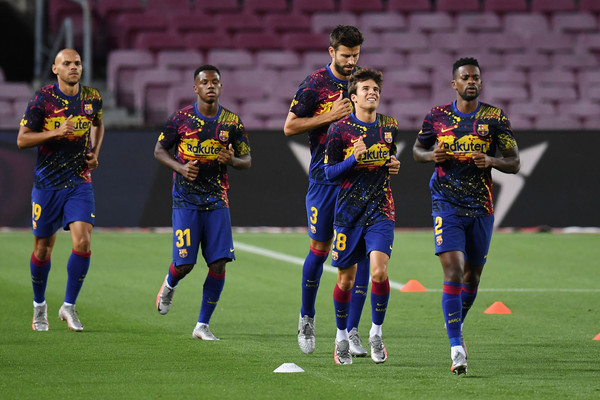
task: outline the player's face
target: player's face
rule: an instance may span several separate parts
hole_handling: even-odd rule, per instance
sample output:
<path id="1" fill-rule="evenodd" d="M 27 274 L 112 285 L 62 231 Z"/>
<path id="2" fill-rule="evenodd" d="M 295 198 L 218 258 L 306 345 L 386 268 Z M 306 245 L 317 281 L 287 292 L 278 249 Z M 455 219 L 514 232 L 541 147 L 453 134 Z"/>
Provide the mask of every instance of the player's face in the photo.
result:
<path id="1" fill-rule="evenodd" d="M 218 101 L 221 93 L 222 87 L 219 74 L 213 70 L 206 70 L 201 72 L 196 76 L 194 90 L 199 97 L 200 100 L 208 104 L 212 104 Z"/>
<path id="2" fill-rule="evenodd" d="M 58 52 L 58 54 L 52 67 L 53 74 L 57 75 L 58 80 L 71 86 L 73 86 L 77 84 L 81 78 L 82 72 L 82 64 L 80 56 L 76 51 L 68 49 Z"/>
<path id="3" fill-rule="evenodd" d="M 370 79 L 369 80 L 358 82 L 356 94 L 351 95 L 353 101 L 357 107 L 366 111 L 375 111 L 379 105 L 380 97 L 380 87 L 376 84 L 374 80 Z"/>
<path id="4" fill-rule="evenodd" d="M 477 66 L 469 65 L 458 67 L 452 82 L 452 86 L 463 100 L 468 101 L 477 99 L 481 91 L 482 85 L 479 68 Z"/>
<path id="5" fill-rule="evenodd" d="M 357 64 L 359 58 L 360 52 L 360 46 L 357 46 L 349 48 L 345 46 L 341 45 L 335 51 L 331 46 L 329 49 L 330 54 L 332 58 L 332 64 L 336 72 L 340 75 L 344 77 L 349 77 L 352 73 Z"/>

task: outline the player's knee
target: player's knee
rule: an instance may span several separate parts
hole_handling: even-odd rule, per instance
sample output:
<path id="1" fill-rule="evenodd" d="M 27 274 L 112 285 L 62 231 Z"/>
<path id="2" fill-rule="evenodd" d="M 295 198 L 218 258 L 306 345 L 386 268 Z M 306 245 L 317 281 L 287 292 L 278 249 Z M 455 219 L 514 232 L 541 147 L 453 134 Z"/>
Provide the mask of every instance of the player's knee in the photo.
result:
<path id="1" fill-rule="evenodd" d="M 191 272 L 194 266 L 194 264 L 190 264 L 186 265 L 180 265 L 174 266 L 176 271 L 178 275 L 183 276 L 184 276 Z"/>
<path id="2" fill-rule="evenodd" d="M 45 261 L 51 257 L 52 250 L 52 246 L 38 246 L 40 245 L 36 246 L 33 253 L 36 258 L 37 259 L 41 261 Z"/>
<path id="3" fill-rule="evenodd" d="M 91 241 L 89 237 L 77 237 L 73 242 L 73 249 L 78 252 L 83 253 L 87 253 L 90 251 L 91 247 Z"/>
<path id="4" fill-rule="evenodd" d="M 208 265 L 208 267 L 213 273 L 218 274 L 224 274 L 226 270 L 226 266 L 227 260 L 223 259 L 222 259 Z"/>

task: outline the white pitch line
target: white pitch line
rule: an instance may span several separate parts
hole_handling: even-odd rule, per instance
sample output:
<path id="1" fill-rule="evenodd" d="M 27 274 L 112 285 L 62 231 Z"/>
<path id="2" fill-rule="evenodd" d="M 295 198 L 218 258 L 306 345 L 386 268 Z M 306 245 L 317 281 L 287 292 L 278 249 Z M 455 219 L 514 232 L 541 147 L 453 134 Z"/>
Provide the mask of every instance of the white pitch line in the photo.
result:
<path id="1" fill-rule="evenodd" d="M 263 248 L 239 242 L 235 242 L 235 248 L 252 253 L 303 267 L 304 262 L 303 258 L 288 255 Z M 596 289 L 559 288 L 480 288 L 478 292 L 552 292 L 575 293 L 600 293 L 600 288 Z M 337 268 L 333 267 L 329 264 L 324 264 L 324 270 L 337 275 Z M 399 290 L 405 285 L 397 282 L 390 281 L 390 287 Z M 432 292 L 441 292 L 441 289 L 433 289 L 427 288 L 427 291 Z"/>

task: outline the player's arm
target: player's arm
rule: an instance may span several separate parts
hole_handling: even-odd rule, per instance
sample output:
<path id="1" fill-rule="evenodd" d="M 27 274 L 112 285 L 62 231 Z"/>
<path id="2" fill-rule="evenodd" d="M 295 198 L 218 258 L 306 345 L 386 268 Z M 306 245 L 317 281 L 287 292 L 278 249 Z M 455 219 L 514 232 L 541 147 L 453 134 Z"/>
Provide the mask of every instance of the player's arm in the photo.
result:
<path id="1" fill-rule="evenodd" d="M 473 161 L 477 167 L 483 169 L 491 167 L 505 173 L 516 174 L 520 169 L 520 158 L 517 145 L 513 146 L 515 147 L 501 151 L 502 157 L 494 157 L 481 153 L 473 153 Z"/>
<path id="2" fill-rule="evenodd" d="M 218 155 L 217 160 L 220 164 L 229 165 L 236 169 L 247 169 L 251 167 L 251 157 L 250 153 L 245 154 L 240 156 L 236 156 L 231 142 L 227 148 L 222 148 Z"/>
<path id="3" fill-rule="evenodd" d="M 90 132 L 91 151 L 86 154 L 86 162 L 91 171 L 92 170 L 98 167 L 98 160 L 100 149 L 104 139 L 105 127 L 102 119 L 98 119 L 92 126 Z"/>
<path id="4" fill-rule="evenodd" d="M 58 128 L 53 130 L 40 132 L 35 131 L 25 126 L 20 126 L 17 139 L 17 146 L 21 149 L 37 146 L 47 141 L 64 136 L 73 132 L 75 125 L 71 120 L 72 116 L 71 114 Z"/>
<path id="5" fill-rule="evenodd" d="M 441 163 L 453 157 L 449 154 L 448 154 L 447 150 L 443 148 L 443 146 L 441 142 L 428 148 L 420 142 L 418 138 L 417 138 L 413 146 L 413 157 L 415 161 L 420 162 L 430 162 Z"/>
<path id="6" fill-rule="evenodd" d="M 196 160 L 183 164 L 179 163 L 168 151 L 167 149 L 163 147 L 159 139 L 155 145 L 154 156 L 159 162 L 168 167 L 185 178 L 191 181 L 195 180 L 198 177 L 199 167 L 197 166 L 198 160 Z"/>
<path id="7" fill-rule="evenodd" d="M 339 120 L 352 113 L 353 108 L 350 99 L 344 98 L 342 92 L 340 92 L 339 96 L 332 104 L 331 110 L 328 112 L 316 115 L 312 117 L 299 117 L 291 111 L 289 112 L 284 125 L 284 134 L 287 136 L 294 136 L 322 126 L 328 126 L 332 123 Z"/>

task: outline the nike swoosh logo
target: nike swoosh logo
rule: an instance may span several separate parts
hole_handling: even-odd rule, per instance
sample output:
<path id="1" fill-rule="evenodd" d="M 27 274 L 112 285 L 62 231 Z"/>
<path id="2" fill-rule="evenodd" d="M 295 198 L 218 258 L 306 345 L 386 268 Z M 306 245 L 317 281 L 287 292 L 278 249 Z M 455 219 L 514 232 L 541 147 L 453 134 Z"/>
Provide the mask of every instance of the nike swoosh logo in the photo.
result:
<path id="1" fill-rule="evenodd" d="M 461 312 L 459 310 L 458 312 L 450 313 L 449 312 L 448 317 L 451 317 Z"/>
<path id="2" fill-rule="evenodd" d="M 230 248 L 230 252 L 234 252 L 234 249 L 232 248 Z"/>
<path id="3" fill-rule="evenodd" d="M 447 127 L 443 127 L 441 128 L 441 132 L 444 133 L 453 129 L 457 128 L 459 126 L 457 125 L 453 125 L 455 126 Z"/>
<path id="4" fill-rule="evenodd" d="M 68 107 L 64 107 L 64 108 L 57 110 L 54 111 L 53 114 L 58 114 L 68 109 L 66 108 Z"/>
<path id="5" fill-rule="evenodd" d="M 187 132 L 185 133 L 185 137 L 188 137 L 193 135 L 201 131 L 199 130 L 201 129 L 197 129 L 197 130 L 189 132 Z"/>
<path id="6" fill-rule="evenodd" d="M 94 218 L 95 218 L 95 214 L 93 213 L 91 213 L 91 217 Z"/>
<path id="7" fill-rule="evenodd" d="M 355 143 L 361 139 L 367 136 L 365 135 L 367 134 L 363 135 L 362 135 L 355 139 L 351 139 L 351 141 L 350 141 L 352 144 Z"/>

